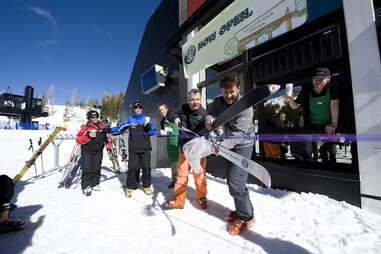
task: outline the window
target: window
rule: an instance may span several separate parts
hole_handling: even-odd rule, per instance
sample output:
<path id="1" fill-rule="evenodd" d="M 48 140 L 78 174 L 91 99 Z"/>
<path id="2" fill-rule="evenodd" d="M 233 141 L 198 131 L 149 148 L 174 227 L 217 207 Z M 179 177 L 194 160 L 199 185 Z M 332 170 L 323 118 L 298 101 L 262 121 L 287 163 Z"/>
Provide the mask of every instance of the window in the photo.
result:
<path id="1" fill-rule="evenodd" d="M 271 159 L 293 161 L 303 161 L 327 163 L 337 163 L 352 164 L 352 154 L 353 144 L 344 140 L 338 139 L 333 142 L 325 142 L 322 138 L 327 137 L 325 131 L 325 125 L 318 127 L 310 126 L 305 122 L 309 119 L 306 114 L 307 111 L 301 108 L 295 110 L 290 107 L 284 96 L 267 101 L 263 106 L 261 125 L 259 130 L 261 143 L 263 151 L 262 158 Z M 299 93 L 295 93 L 294 99 L 298 97 Z M 305 86 L 309 85 L 309 82 L 302 85 Z M 257 154 L 260 149 L 256 149 Z"/>

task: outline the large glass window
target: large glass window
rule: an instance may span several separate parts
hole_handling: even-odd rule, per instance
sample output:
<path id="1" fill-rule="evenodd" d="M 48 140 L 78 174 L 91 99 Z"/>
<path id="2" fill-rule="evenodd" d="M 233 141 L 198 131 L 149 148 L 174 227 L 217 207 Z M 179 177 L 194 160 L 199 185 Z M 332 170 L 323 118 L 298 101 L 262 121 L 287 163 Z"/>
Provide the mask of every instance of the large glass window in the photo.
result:
<path id="1" fill-rule="evenodd" d="M 262 144 L 263 150 L 262 158 L 282 160 L 290 160 L 330 163 L 341 163 L 352 164 L 352 155 L 351 148 L 354 148 L 352 143 L 339 138 L 333 142 L 325 142 L 326 135 L 324 126 L 318 127 L 312 127 L 305 123 L 309 118 L 304 115 L 307 111 L 301 108 L 295 110 L 290 107 L 284 96 L 267 101 L 263 106 L 263 119 L 260 134 L 259 136 Z M 295 93 L 294 100 L 298 97 L 299 93 Z M 309 84 L 303 84 L 304 87 Z M 255 151 L 259 152 L 259 148 Z"/>

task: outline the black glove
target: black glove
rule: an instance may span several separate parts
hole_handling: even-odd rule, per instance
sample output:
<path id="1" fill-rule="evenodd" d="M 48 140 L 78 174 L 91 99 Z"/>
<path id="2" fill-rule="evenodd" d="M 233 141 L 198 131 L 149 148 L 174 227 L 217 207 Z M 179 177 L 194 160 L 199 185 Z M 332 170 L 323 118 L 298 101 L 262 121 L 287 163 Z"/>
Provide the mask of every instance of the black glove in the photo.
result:
<path id="1" fill-rule="evenodd" d="M 105 133 L 111 133 L 111 128 L 107 127 L 103 129 L 102 132 Z"/>
<path id="2" fill-rule="evenodd" d="M 145 124 L 143 128 L 144 132 L 149 132 L 151 129 L 151 127 L 149 123 Z"/>

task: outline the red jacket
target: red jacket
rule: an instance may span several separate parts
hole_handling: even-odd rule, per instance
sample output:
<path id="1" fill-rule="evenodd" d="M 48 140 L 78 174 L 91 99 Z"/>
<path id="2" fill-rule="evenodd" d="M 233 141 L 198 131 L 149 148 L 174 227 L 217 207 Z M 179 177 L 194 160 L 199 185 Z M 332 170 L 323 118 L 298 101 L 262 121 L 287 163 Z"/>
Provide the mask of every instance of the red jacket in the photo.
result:
<path id="1" fill-rule="evenodd" d="M 106 134 L 106 133 L 102 131 L 106 128 L 105 127 L 100 121 L 95 124 L 89 121 L 78 133 L 76 138 L 76 142 L 81 145 L 81 149 L 90 151 L 95 152 L 104 150 L 103 149 L 105 144 L 107 144 L 107 150 L 111 150 L 112 144 L 110 136 Z M 90 138 L 89 133 L 92 129 L 97 131 L 96 136 L 95 138 Z"/>

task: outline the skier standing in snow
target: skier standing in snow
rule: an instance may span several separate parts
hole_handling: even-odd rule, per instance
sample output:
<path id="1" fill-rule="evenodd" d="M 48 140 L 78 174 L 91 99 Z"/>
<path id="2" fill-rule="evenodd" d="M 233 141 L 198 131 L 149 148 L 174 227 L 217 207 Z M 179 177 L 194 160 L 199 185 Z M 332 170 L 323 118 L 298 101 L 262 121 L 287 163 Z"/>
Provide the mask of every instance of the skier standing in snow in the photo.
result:
<path id="1" fill-rule="evenodd" d="M 12 220 L 8 217 L 10 213 L 11 208 L 11 204 L 10 201 L 12 198 L 14 194 L 14 185 L 12 179 L 5 175 L 0 175 L 0 234 L 1 234 L 20 231 L 24 229 L 26 227 L 24 222 L 20 220 Z"/>
<path id="2" fill-rule="evenodd" d="M 295 101 L 293 96 L 284 95 L 292 109 L 299 109 L 302 105 L 307 118 L 305 122 L 305 126 L 318 127 L 324 127 L 327 134 L 335 134 L 338 122 L 339 114 L 339 100 L 340 96 L 337 82 L 331 81 L 331 76 L 328 68 L 323 67 L 315 69 L 312 78 L 312 85 L 304 86 Z M 328 158 L 332 162 L 336 162 L 336 143 L 325 143 L 321 145 L 319 149 L 323 162 L 328 162 Z M 308 141 L 306 149 L 311 157 L 312 143 Z"/>
<path id="3" fill-rule="evenodd" d="M 204 119 L 206 115 L 205 109 L 201 107 L 201 95 L 199 89 L 193 89 L 188 92 L 188 103 L 182 105 L 176 112 L 167 112 L 167 119 L 171 122 L 175 123 L 178 127 L 179 124 L 196 133 L 205 127 Z M 167 206 L 173 208 L 184 208 L 187 190 L 188 177 L 190 169 L 190 165 L 183 152 L 183 146 L 191 139 L 181 138 L 179 141 L 179 145 L 180 151 L 178 161 L 178 167 L 177 180 L 174 189 L 174 198 L 167 202 Z M 202 171 L 199 174 L 193 173 L 196 189 L 196 193 L 199 200 L 200 207 L 204 210 L 207 206 L 207 201 L 206 197 L 207 193 L 206 170 L 206 159 L 204 156 L 201 160 Z"/>
<path id="4" fill-rule="evenodd" d="M 236 210 L 229 213 L 226 217 L 227 221 L 234 223 L 228 230 L 231 235 L 236 235 L 251 227 L 255 220 L 254 215 L 253 208 L 246 185 L 248 178 L 248 172 L 242 169 L 238 166 L 225 159 L 227 182 L 230 194 L 234 200 Z M 250 107 L 240 113 L 227 123 L 223 125 L 223 132 L 225 137 L 241 137 L 232 139 L 224 139 L 220 145 L 237 153 L 247 158 L 251 158 L 253 148 L 254 140 L 244 137 L 254 135 L 253 114 L 253 109 Z M 237 72 L 223 78 L 220 82 L 221 96 L 215 98 L 208 111 L 205 121 L 207 129 L 211 130 L 214 120 L 223 112 L 241 98 L 240 91 L 240 84 Z"/>
<path id="5" fill-rule="evenodd" d="M 76 139 L 77 143 L 81 145 L 81 166 L 82 170 L 81 183 L 83 193 L 87 196 L 91 196 L 92 190 L 99 191 L 100 189 L 99 182 L 100 184 L 100 174 L 101 166 L 103 155 L 103 149 L 106 143 L 108 152 L 112 151 L 111 150 L 111 139 L 107 136 L 105 128 L 106 128 L 99 120 L 99 113 L 94 110 L 90 110 L 87 114 L 88 121 L 84 127 L 78 132 Z"/>
<path id="6" fill-rule="evenodd" d="M 175 135 L 179 135 L 179 131 L 177 127 L 174 123 L 169 122 L 166 117 L 168 110 L 167 104 L 163 104 L 158 107 L 160 113 L 163 117 L 160 123 L 162 131 L 166 128 L 170 128 L 172 131 L 169 133 L 171 134 L 176 136 L 169 136 L 167 138 L 167 151 L 168 157 L 171 167 L 171 182 L 168 187 L 169 188 L 173 188 L 176 182 L 177 177 L 178 159 L 179 152 L 178 141 L 178 137 Z"/>
<path id="7" fill-rule="evenodd" d="M 152 151 L 150 136 L 156 134 L 156 130 L 150 118 L 143 114 L 143 105 L 141 101 L 134 101 L 131 105 L 133 116 L 128 118 L 118 126 L 111 128 L 112 132 L 126 131 L 128 128 L 129 134 L 128 142 L 129 156 L 127 175 L 127 188 L 126 193 L 127 197 L 131 197 L 134 190 L 138 189 L 139 185 L 140 166 L 142 169 L 142 178 L 143 190 L 145 194 L 150 195 L 152 194 L 151 183 L 151 149 Z"/>

